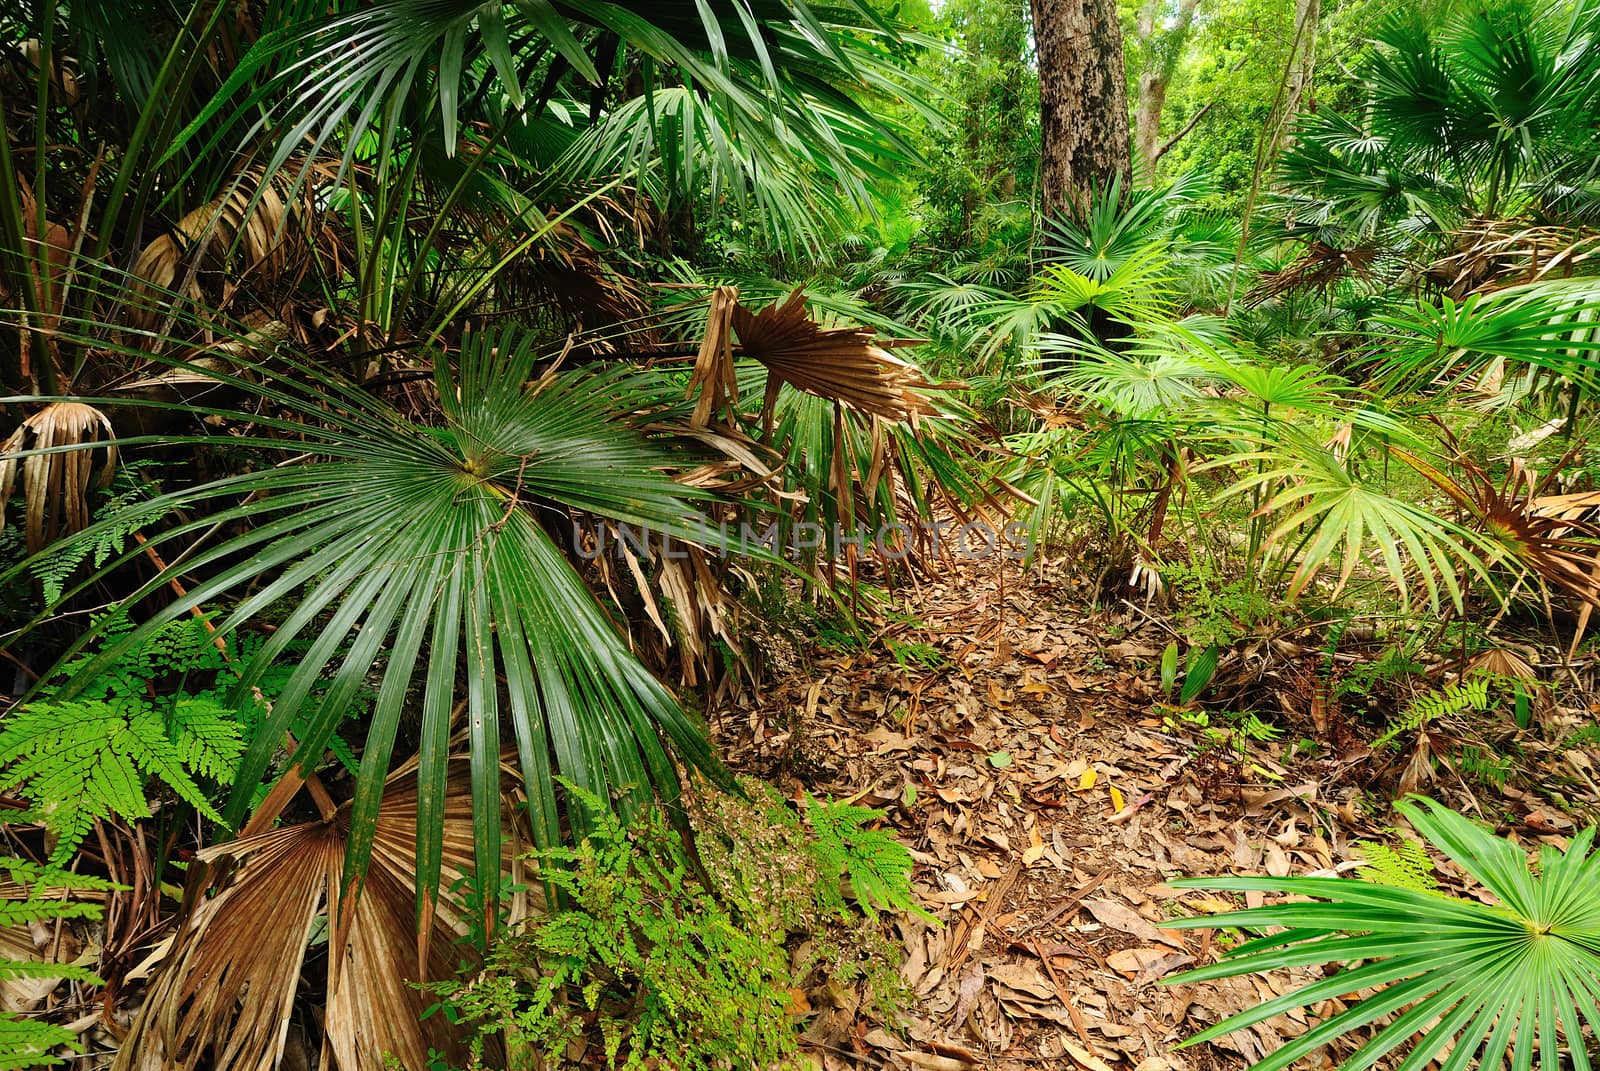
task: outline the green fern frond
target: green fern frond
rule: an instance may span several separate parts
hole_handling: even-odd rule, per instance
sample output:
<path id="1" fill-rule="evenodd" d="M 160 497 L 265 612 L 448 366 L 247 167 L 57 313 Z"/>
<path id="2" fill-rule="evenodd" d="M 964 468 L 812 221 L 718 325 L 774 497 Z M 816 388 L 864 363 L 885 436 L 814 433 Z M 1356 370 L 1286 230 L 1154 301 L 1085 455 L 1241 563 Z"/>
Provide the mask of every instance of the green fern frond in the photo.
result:
<path id="1" fill-rule="evenodd" d="M 1480 712 L 1488 709 L 1490 680 L 1483 674 L 1470 674 L 1447 684 L 1438 691 L 1416 697 L 1390 724 L 1384 733 L 1373 742 L 1373 748 L 1386 747 L 1401 735 L 1417 731 L 1426 724 L 1470 710 Z"/>
<path id="2" fill-rule="evenodd" d="M 1387 841 L 1362 841 L 1355 845 L 1367 864 L 1358 874 L 1362 879 L 1378 884 L 1419 892 L 1438 892 L 1439 888 L 1434 876 L 1434 865 L 1420 841 L 1404 837 L 1399 829 L 1391 827 L 1384 831 L 1391 839 Z"/>
<path id="3" fill-rule="evenodd" d="M 103 984 L 102 980 L 93 972 L 86 968 L 72 964 L 52 962 L 26 961 L 0 959 L 0 980 L 31 978 L 36 979 L 58 979 L 68 981 L 78 981 L 93 985 Z"/>
<path id="4" fill-rule="evenodd" d="M 0 871 L 8 872 L 13 883 L 21 885 L 31 884 L 47 888 L 55 895 L 63 891 L 109 892 L 120 889 L 119 885 L 106 879 L 91 875 L 81 874 L 17 858 L 0 858 Z"/>
<path id="5" fill-rule="evenodd" d="M 1511 757 L 1496 752 L 1487 747 L 1475 745 L 1465 745 L 1453 751 L 1450 757 L 1457 771 L 1464 779 L 1502 790 L 1515 771 L 1516 765 Z"/>
<path id="6" fill-rule="evenodd" d="M 131 822 L 147 817 L 150 809 L 144 791 L 149 778 L 156 777 L 198 811 L 215 822 L 222 819 L 192 777 L 178 745 L 170 738 L 168 725 L 160 713 L 130 698 L 110 700 L 82 699 L 59 703 L 45 701 L 30 704 L 9 715 L 0 737 L 0 790 L 16 789 L 31 802 L 59 837 L 51 861 L 62 862 L 70 857 L 98 819 L 115 814 Z M 220 754 L 214 747 L 207 753 L 205 739 L 189 731 L 189 753 Z M 204 724 L 213 738 L 224 732 L 225 721 L 216 718 Z M 235 724 L 235 746 L 234 755 L 244 746 Z M 193 713 L 198 724 L 203 714 Z"/>
<path id="7" fill-rule="evenodd" d="M 163 506 L 140 506 L 140 501 L 147 496 L 141 488 L 108 498 L 95 513 L 96 520 L 109 522 L 109 527 L 95 526 L 89 538 L 62 542 L 52 553 L 41 558 L 32 566 L 32 572 L 43 588 L 46 605 L 53 605 L 61 599 L 67 583 L 84 563 L 92 559 L 94 566 L 99 569 L 115 556 L 123 555 L 128 540 L 137 532 L 161 519 L 169 511 Z"/>
<path id="8" fill-rule="evenodd" d="M 7 1013 L 0 1013 L 0 1071 L 41 1066 L 51 1066 L 63 1063 L 62 1059 L 53 1055 L 54 1050 L 66 1046 L 81 1052 L 81 1043 L 75 1033 L 63 1027 L 52 1024 L 17 1018 Z"/>
<path id="9" fill-rule="evenodd" d="M 175 705 L 169 725 L 176 735 L 175 746 L 180 763 L 196 774 L 222 784 L 230 784 L 239 759 L 247 745 L 234 711 L 213 699 L 204 696 L 180 699 Z"/>
<path id="10" fill-rule="evenodd" d="M 0 871 L 8 871 L 14 883 L 32 887 L 25 899 L 0 899 L 0 927 L 78 918 L 100 918 L 101 905 L 71 900 L 63 895 L 75 891 L 101 892 L 121 888 L 111 882 L 20 859 L 0 858 Z M 83 1047 L 76 1033 L 60 1026 L 0 1012 L 0 1071 L 58 1064 L 64 1062 L 53 1053 L 64 1047 L 79 1053 Z M 0 980 L 22 978 L 61 979 L 102 986 L 105 982 L 84 967 L 68 964 L 0 959 Z"/>
<path id="11" fill-rule="evenodd" d="M 97 917 L 101 909 L 98 904 L 61 900 L 10 900 L 0 899 L 0 927 L 22 926 L 41 919 L 41 911 L 47 907 L 51 910 L 47 917 L 51 920 L 61 919 L 65 920 Z"/>
<path id="12" fill-rule="evenodd" d="M 829 894 L 827 883 L 842 877 L 847 880 L 857 903 L 870 916 L 878 909 L 908 911 L 923 915 L 912 894 L 910 877 L 913 861 L 909 851 L 886 831 L 867 828 L 867 824 L 882 818 L 879 812 L 871 808 L 835 802 L 821 803 L 806 795 L 806 811 L 814 838 L 810 846 L 819 873 L 824 879 L 823 897 L 842 912 L 846 906 L 842 894 Z"/>

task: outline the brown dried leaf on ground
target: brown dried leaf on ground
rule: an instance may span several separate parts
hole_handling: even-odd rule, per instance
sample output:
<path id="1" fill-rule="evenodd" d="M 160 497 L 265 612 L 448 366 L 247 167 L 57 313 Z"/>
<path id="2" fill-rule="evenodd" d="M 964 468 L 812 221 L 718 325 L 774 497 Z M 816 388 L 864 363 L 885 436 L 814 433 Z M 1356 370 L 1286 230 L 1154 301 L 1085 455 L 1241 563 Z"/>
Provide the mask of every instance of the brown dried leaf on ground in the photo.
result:
<path id="1" fill-rule="evenodd" d="M 1093 1071 L 1211 1071 L 1243 1066 L 1242 1053 L 1274 1048 L 1304 1023 L 1274 1019 L 1232 1045 L 1178 1053 L 1173 1046 L 1199 1028 L 1263 999 L 1249 979 L 1167 988 L 1159 978 L 1214 955 L 1209 938 L 1160 929 L 1163 918 L 1225 906 L 1165 886 L 1173 875 L 1285 869 L 1301 874 L 1345 862 L 1346 821 L 1334 817 L 1352 788 L 1297 774 L 1286 782 L 1234 785 L 1230 794 L 1201 783 L 1196 740 L 1178 734 L 1149 708 L 1153 657 L 1166 640 L 1134 615 L 1088 610 L 1049 571 L 995 573 L 986 563 L 951 567 L 904 594 L 913 623 L 882 622 L 883 634 L 898 644 L 919 643 L 939 652 L 936 665 L 901 664 L 887 648 L 824 653 L 794 679 L 778 683 L 758 709 L 743 709 L 721 729 L 731 760 L 807 788 L 884 807 L 916 859 L 915 886 L 942 928 L 901 919 L 902 973 L 915 1001 L 895 1035 L 915 1043 L 857 1054 L 863 1065 L 913 1066 L 899 1051 L 952 1056 L 951 1047 L 972 1053 L 986 1069 L 1062 1067 Z M 853 1049 L 854 1030 L 811 1038 L 822 1053 Z"/>

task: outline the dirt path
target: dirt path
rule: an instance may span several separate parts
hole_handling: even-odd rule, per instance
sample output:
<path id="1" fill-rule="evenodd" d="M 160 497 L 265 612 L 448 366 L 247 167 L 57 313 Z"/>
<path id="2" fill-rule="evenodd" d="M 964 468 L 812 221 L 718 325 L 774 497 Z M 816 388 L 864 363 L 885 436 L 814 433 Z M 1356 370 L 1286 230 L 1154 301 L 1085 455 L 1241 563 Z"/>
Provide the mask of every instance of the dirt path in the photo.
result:
<path id="1" fill-rule="evenodd" d="M 1178 876 L 1239 873 L 1300 874 L 1348 869 L 1351 844 L 1384 823 L 1362 818 L 1348 771 L 1363 755 L 1296 758 L 1282 741 L 1256 747 L 1254 773 L 1202 748 L 1202 729 L 1169 724 L 1152 706 L 1165 634 L 1136 608 L 1090 613 L 1081 592 L 1056 580 L 1071 570 L 1047 568 L 1028 576 L 983 565 L 900 594 L 907 619 L 887 624 L 868 650 L 821 650 L 808 668 L 771 687 L 758 705 L 722 719 L 718 734 L 737 767 L 769 777 L 787 790 L 852 797 L 881 808 L 916 854 L 916 887 L 941 928 L 908 917 L 898 923 L 907 951 L 902 973 L 917 997 L 900 1035 L 857 1014 L 852 995 L 818 995 L 809 1037 L 823 1068 L 881 1066 L 941 1071 L 1047 1065 L 1109 1071 L 1238 1067 L 1304 1027 L 1306 1021 L 1274 1020 L 1209 1047 L 1174 1052 L 1177 1043 L 1206 1024 L 1278 994 L 1269 982 L 1249 979 L 1169 988 L 1157 980 L 1213 955 L 1210 933 L 1158 930 L 1160 920 L 1222 906 L 1164 883 Z M 1312 732 L 1312 697 L 1284 695 L 1286 720 Z"/>

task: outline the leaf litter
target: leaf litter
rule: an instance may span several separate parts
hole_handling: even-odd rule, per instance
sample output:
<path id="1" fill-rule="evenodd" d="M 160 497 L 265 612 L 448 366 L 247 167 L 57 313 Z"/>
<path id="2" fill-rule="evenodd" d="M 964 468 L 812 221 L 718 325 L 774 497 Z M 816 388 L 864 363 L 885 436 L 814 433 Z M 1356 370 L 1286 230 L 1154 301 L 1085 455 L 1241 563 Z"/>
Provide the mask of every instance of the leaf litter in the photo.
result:
<path id="1" fill-rule="evenodd" d="M 732 765 L 765 775 L 795 795 L 804 789 L 878 807 L 914 853 L 914 889 L 938 926 L 907 915 L 896 920 L 911 1005 L 899 1023 L 819 1016 L 805 1035 L 812 1066 L 821 1068 L 1018 1069 L 1046 1065 L 1090 1071 L 1208 1071 L 1253 1063 L 1311 1025 L 1306 1012 L 1291 1012 L 1193 1049 L 1175 1049 L 1191 1033 L 1304 984 L 1305 971 L 1166 987 L 1161 979 L 1216 958 L 1215 934 L 1161 929 L 1162 920 L 1240 906 L 1166 885 L 1178 876 L 1236 874 L 1343 874 L 1360 864 L 1356 841 L 1385 836 L 1382 815 L 1364 815 L 1359 804 L 1371 764 L 1358 748 L 1316 759 L 1291 755 L 1282 742 L 1262 743 L 1243 764 L 1219 761 L 1197 729 L 1161 716 L 1159 661 L 1169 635 L 1138 609 L 1094 609 L 1064 567 L 955 563 L 899 593 L 902 606 L 868 649 L 820 650 L 800 669 L 714 728 Z M 1300 666 L 1283 673 L 1277 701 L 1298 732 L 1326 730 L 1327 705 Z M 1560 819 L 1508 786 L 1504 803 L 1525 813 L 1525 833 Z M 1306 1066 L 1334 1067 L 1337 1054 L 1324 1054 Z M 908 649 L 930 653 L 916 662 L 894 655 Z M 1335 1000 L 1313 1010 L 1327 1016 L 1344 1007 Z"/>

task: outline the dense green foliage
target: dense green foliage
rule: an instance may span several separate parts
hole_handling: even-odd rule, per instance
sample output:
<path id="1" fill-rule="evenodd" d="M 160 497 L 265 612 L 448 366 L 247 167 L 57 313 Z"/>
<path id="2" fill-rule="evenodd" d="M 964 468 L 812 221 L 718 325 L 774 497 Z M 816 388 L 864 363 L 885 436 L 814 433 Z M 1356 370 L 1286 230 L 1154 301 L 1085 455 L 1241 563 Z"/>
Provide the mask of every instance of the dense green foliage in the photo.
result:
<path id="1" fill-rule="evenodd" d="M 373 994 L 399 976 L 383 956 L 448 932 L 476 945 L 438 995 L 483 1061 L 559 1060 L 586 1042 L 612 1066 L 759 1066 L 794 1054 L 793 990 L 817 969 L 891 988 L 879 915 L 915 912 L 910 855 L 864 806 L 798 800 L 693 806 L 736 785 L 697 714 L 743 701 L 765 672 L 761 618 L 794 621 L 865 646 L 888 591 L 952 558 L 938 525 L 1007 524 L 1027 569 L 1078 569 L 1087 599 L 1161 621 L 1158 716 L 1195 737 L 1208 769 L 1247 772 L 1291 703 L 1263 682 L 1288 665 L 1314 692 L 1322 746 L 1409 754 L 1397 795 L 1444 760 L 1467 781 L 1502 788 L 1517 755 L 1481 733 L 1535 733 L 1560 663 L 1588 650 L 1600 547 L 1594 400 L 1600 390 L 1600 1 L 1436 0 L 1399 9 L 1371 0 L 1129 0 L 1120 16 L 1134 166 L 1042 212 L 1041 50 L 1025 4 L 782 0 L 246 3 L 35 0 L 0 17 L 0 655 L 17 680 L 0 715 L 0 785 L 28 883 L 140 859 L 144 951 L 181 915 L 158 980 L 205 959 L 219 901 L 270 917 L 278 888 L 299 889 L 307 943 L 327 941 L 330 978 L 363 955 Z M 1193 975 L 1202 979 L 1295 963 L 1371 960 L 1253 1013 L 1254 1018 L 1368 985 L 1388 987 L 1277 1053 L 1272 1068 L 1391 1011 L 1399 1015 L 1355 1060 L 1364 1067 L 1440 1016 L 1404 1065 L 1418 1068 L 1457 1035 L 1446 1071 L 1508 1051 L 1520 1066 L 1595 1023 L 1590 833 L 1528 871 L 1517 849 L 1436 808 L 1400 812 L 1504 903 L 1492 909 L 1434 894 L 1415 847 L 1371 849 L 1395 887 L 1318 880 L 1227 885 L 1320 894 L 1232 919 L 1294 926 Z M 280 1057 L 299 975 L 181 1024 L 228 1049 L 217 1071 Z M 176 909 L 176 864 L 198 857 L 208 869 Z M 358 1045 L 332 1015 L 308 1029 L 344 1053 Z M 39 1056 L 66 1036 L 4 1020 Z M 135 1030 L 177 1032 L 174 1020 L 144 1014 Z M 225 883 L 228 843 L 250 847 Z M 516 917 L 532 886 L 548 910 Z M 14 919 L 48 917 L 31 893 Z"/>
<path id="2" fill-rule="evenodd" d="M 866 973 L 883 1008 L 894 1008 L 901 984 L 891 969 L 883 969 L 884 941 L 873 925 L 848 909 L 839 880 L 848 874 L 862 910 L 871 911 L 871 896 L 885 906 L 910 905 L 910 855 L 887 834 L 862 828 L 870 809 L 808 801 L 809 831 L 771 790 L 752 783 L 756 804 L 730 806 L 724 801 L 698 819 L 705 868 L 697 873 L 683 856 L 681 841 L 658 817 L 625 830 L 597 798 L 580 793 L 594 828 L 577 848 L 550 848 L 537 853 L 530 876 L 554 888 L 562 907 L 498 943 L 484 968 L 462 982 L 437 985 L 441 1013 L 470 1024 L 479 1034 L 474 1053 L 481 1061 L 485 1039 L 504 1037 L 510 1067 L 538 1058 L 558 1064 L 574 1044 L 596 1044 L 607 1068 L 771 1066 L 786 1062 L 796 1051 L 789 1015 L 807 977 L 820 967 L 841 984 Z M 812 935 L 808 953 L 792 958 L 785 941 L 793 933 Z"/>

